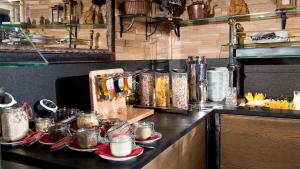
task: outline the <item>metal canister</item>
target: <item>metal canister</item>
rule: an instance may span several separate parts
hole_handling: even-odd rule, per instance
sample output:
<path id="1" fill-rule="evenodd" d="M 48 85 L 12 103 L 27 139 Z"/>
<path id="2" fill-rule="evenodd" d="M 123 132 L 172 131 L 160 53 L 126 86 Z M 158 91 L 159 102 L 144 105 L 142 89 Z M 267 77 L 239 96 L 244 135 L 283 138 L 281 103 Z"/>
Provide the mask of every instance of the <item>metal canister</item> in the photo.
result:
<path id="1" fill-rule="evenodd" d="M 208 85 L 207 80 L 203 80 L 203 81 L 197 83 L 196 88 L 197 88 L 196 92 L 198 100 L 198 101 L 200 104 L 201 105 L 205 104 L 207 102 L 208 98 Z"/>
<path id="2" fill-rule="evenodd" d="M 201 100 L 199 93 L 196 91 L 199 90 L 197 86 L 200 86 L 196 84 L 198 84 L 203 83 L 201 82 L 206 81 L 207 77 L 207 62 L 205 57 L 203 56 L 189 56 L 187 61 L 188 71 L 189 92 L 189 101 L 192 102 L 197 102 Z"/>

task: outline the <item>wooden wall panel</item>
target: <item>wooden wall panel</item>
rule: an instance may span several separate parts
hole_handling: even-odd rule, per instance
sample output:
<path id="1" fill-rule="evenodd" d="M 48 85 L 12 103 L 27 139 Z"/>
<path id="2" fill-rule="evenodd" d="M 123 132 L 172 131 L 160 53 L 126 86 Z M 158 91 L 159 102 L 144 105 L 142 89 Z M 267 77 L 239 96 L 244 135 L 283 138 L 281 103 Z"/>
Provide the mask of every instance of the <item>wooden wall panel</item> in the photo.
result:
<path id="1" fill-rule="evenodd" d="M 205 121 L 202 122 L 172 145 L 155 158 L 145 166 L 144 165 L 143 169 L 206 169 L 206 158 L 205 147 L 206 143 L 205 134 L 206 132 Z"/>
<path id="2" fill-rule="evenodd" d="M 230 115 L 221 115 L 221 169 L 295 169 L 300 168 L 299 153 L 300 155 L 300 120 L 265 117 Z"/>
<path id="3" fill-rule="evenodd" d="M 219 58 L 222 43 L 223 44 L 228 43 L 228 23 L 219 23 L 221 24 L 216 24 L 185 27 L 181 28 L 181 39 L 177 40 L 173 31 L 169 32 L 164 31 L 162 27 L 154 36 L 151 36 L 146 42 L 144 35 L 144 31 L 145 29 L 143 25 L 135 25 L 135 28 L 128 33 L 122 34 L 125 36 L 121 39 L 128 40 L 132 40 L 137 48 L 147 48 L 142 45 L 138 45 L 141 43 L 148 43 L 151 49 L 149 53 L 145 53 L 144 50 L 137 50 L 137 52 L 133 53 L 129 49 L 127 53 L 127 47 L 132 47 L 126 45 L 117 43 L 116 60 L 135 60 L 140 59 L 140 60 L 156 58 L 159 59 L 185 59 L 190 55 L 203 55 L 209 58 Z M 268 20 L 243 22 L 242 23 L 246 31 L 269 31 L 280 30 L 280 19 L 272 19 Z M 251 13 L 257 12 L 270 11 L 275 10 L 276 6 L 275 5 L 274 0 L 246 0 Z M 293 39 L 300 36 L 300 25 L 298 24 L 300 20 L 300 16 L 290 18 L 287 22 L 287 29 L 289 32 L 289 36 Z M 213 0 L 212 3 L 218 5 L 215 12 L 217 16 L 223 15 L 227 15 L 227 8 L 229 4 L 230 0 Z M 119 18 L 116 17 L 117 42 L 120 38 L 119 35 Z M 188 18 L 187 10 L 180 18 Z M 228 53 L 224 51 L 220 57 L 228 57 Z M 191 5 L 191 0 L 187 0 L 187 5 Z M 300 7 L 300 0 L 298 0 L 298 7 Z M 249 35 L 246 41 L 249 42 Z M 119 14 L 120 10 L 115 13 Z"/>

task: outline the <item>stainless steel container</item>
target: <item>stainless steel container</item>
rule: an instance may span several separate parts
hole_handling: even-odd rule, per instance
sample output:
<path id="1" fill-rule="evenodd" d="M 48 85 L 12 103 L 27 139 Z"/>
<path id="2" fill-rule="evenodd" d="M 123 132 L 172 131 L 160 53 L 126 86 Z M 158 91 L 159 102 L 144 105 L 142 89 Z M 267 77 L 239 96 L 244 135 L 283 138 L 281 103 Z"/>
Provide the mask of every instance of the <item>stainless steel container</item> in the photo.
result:
<path id="1" fill-rule="evenodd" d="M 206 84 L 207 74 L 207 62 L 205 57 L 203 56 L 189 56 L 187 62 L 188 75 L 189 91 L 189 101 L 190 103 L 201 102 L 206 102 L 206 100 L 201 100 L 205 98 L 200 97 L 202 96 L 201 92 L 205 92 L 205 96 L 207 96 L 207 90 L 206 91 L 203 89 L 207 89 L 207 82 Z"/>
<path id="2" fill-rule="evenodd" d="M 207 102 L 208 98 L 208 85 L 207 80 L 202 80 L 204 81 L 200 82 L 196 85 L 197 89 L 196 92 L 198 100 L 198 101 L 200 104 L 201 105 L 205 104 Z"/>

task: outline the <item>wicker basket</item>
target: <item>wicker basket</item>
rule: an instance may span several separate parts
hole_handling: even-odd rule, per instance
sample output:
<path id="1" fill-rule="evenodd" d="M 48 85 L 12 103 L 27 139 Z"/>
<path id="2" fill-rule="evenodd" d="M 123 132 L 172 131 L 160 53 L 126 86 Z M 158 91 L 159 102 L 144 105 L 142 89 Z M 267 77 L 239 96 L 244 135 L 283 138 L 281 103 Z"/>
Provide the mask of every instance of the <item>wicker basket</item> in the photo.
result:
<path id="1" fill-rule="evenodd" d="M 149 0 L 125 0 L 125 13 L 128 14 L 147 14 L 149 11 L 151 7 Z"/>

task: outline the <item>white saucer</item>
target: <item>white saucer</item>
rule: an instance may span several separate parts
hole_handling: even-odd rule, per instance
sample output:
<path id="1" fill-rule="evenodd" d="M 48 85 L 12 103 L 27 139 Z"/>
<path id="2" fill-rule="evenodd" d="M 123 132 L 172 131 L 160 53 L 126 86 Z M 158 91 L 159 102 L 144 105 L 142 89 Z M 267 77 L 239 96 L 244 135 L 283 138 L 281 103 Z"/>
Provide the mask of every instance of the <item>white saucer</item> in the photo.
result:
<path id="1" fill-rule="evenodd" d="M 152 143 L 156 141 L 161 139 L 162 138 L 162 134 L 158 132 L 154 132 L 153 135 L 154 136 L 158 135 L 160 137 L 153 139 L 149 140 L 145 139 L 147 140 L 135 140 L 136 144 L 137 143 L 147 144 Z"/>
<path id="2" fill-rule="evenodd" d="M 70 146 L 68 146 L 69 149 L 74 151 L 83 152 L 93 152 L 97 150 L 97 148 L 85 149 L 77 148 Z"/>
<path id="3" fill-rule="evenodd" d="M 9 142 L 3 141 L 1 138 L 1 145 L 8 146 L 14 146 L 21 145 L 21 141 Z"/>
<path id="4" fill-rule="evenodd" d="M 129 157 L 112 157 L 103 155 L 99 155 L 101 158 L 112 161 L 125 161 L 133 159 L 139 156 L 143 153 L 143 149 L 138 155 Z"/>

